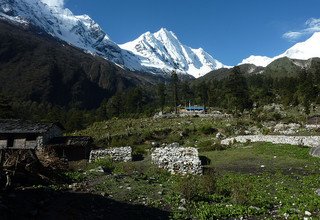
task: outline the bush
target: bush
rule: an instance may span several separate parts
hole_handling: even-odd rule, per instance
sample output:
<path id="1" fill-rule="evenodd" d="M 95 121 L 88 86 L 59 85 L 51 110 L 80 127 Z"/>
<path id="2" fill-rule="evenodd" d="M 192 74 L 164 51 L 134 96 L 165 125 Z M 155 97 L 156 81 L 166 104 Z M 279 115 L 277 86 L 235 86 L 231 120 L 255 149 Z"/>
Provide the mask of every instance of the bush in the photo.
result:
<path id="1" fill-rule="evenodd" d="M 210 125 L 205 125 L 201 127 L 200 127 L 199 131 L 204 134 L 207 135 L 213 134 L 217 132 L 218 130 Z"/>
<path id="2" fill-rule="evenodd" d="M 106 157 L 106 158 L 97 159 L 97 160 L 92 163 L 88 165 L 87 169 L 93 169 L 99 167 L 103 167 L 101 168 L 105 171 L 104 172 L 108 173 L 112 173 L 114 171 L 115 167 L 115 165 L 111 158 Z"/>
<path id="3" fill-rule="evenodd" d="M 207 197 L 212 194 L 215 193 L 217 188 L 216 185 L 217 180 L 215 172 L 212 168 L 211 170 L 206 173 L 205 175 L 199 176 L 191 176 L 193 175 L 188 176 L 180 177 L 177 182 L 178 186 L 178 190 L 183 197 L 188 201 L 198 199 L 203 197 Z"/>
<path id="4" fill-rule="evenodd" d="M 208 169 L 206 173 L 202 176 L 200 178 L 200 183 L 201 181 L 200 187 L 201 185 L 202 193 L 205 195 L 210 195 L 216 192 L 217 186 L 217 177 L 215 172 L 214 169 Z"/>
<path id="5" fill-rule="evenodd" d="M 148 154 L 147 153 L 145 148 L 141 146 L 133 148 L 132 156 L 132 160 L 135 161 L 140 161 L 144 159 L 144 155 Z"/>
<path id="6" fill-rule="evenodd" d="M 227 146 L 216 143 L 214 141 L 210 140 L 206 140 L 206 141 L 201 142 L 198 144 L 199 150 L 200 152 L 213 151 L 219 151 L 226 150 L 227 148 Z"/>
<path id="7" fill-rule="evenodd" d="M 178 189 L 181 194 L 186 200 L 190 201 L 196 197 L 197 195 L 198 197 L 199 189 L 198 177 L 194 176 L 184 176 L 186 177 L 181 177 L 178 181 Z"/>

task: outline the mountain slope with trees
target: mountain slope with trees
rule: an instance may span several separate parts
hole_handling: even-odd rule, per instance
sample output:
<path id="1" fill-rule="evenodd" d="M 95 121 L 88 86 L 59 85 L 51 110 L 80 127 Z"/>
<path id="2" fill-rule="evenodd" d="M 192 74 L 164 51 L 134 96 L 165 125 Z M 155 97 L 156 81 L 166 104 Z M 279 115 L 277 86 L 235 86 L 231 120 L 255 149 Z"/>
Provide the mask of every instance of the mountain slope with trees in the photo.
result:
<path id="1" fill-rule="evenodd" d="M 86 108 L 97 108 L 103 99 L 109 98 L 117 92 L 123 91 L 131 87 L 140 86 L 148 86 L 163 80 L 150 75 L 133 73 L 126 71 L 112 63 L 100 58 L 85 53 L 80 50 L 60 42 L 46 34 L 36 29 L 13 25 L 2 21 L 0 23 L 0 91 L 15 98 L 28 101 L 47 102 L 55 105 L 71 107 Z"/>

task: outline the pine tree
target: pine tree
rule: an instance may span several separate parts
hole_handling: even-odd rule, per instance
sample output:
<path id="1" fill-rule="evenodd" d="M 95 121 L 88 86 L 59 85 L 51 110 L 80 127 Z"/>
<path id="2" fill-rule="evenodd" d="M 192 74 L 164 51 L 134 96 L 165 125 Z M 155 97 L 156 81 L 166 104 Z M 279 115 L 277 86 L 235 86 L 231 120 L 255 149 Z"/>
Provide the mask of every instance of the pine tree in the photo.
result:
<path id="1" fill-rule="evenodd" d="M 10 105 L 10 101 L 7 97 L 0 93 L 0 118 L 4 119 L 5 118 L 12 118 L 14 116 L 12 106 Z"/>
<path id="2" fill-rule="evenodd" d="M 227 108 L 228 108 L 236 112 L 236 113 L 240 111 L 241 113 L 244 109 L 248 109 L 252 107 L 252 102 L 250 99 L 248 87 L 247 83 L 245 78 L 241 75 L 239 67 L 235 67 L 231 76 L 227 77 L 229 78 L 225 81 L 225 87 L 227 104 Z"/>
<path id="3" fill-rule="evenodd" d="M 162 113 L 165 105 L 166 100 L 165 85 L 164 83 L 160 83 L 159 85 L 158 83 L 157 92 L 159 100 L 159 103 L 161 110 Z"/>
<path id="4" fill-rule="evenodd" d="M 175 114 L 178 114 L 178 108 L 177 110 L 178 102 L 178 87 L 179 79 L 177 73 L 174 71 L 173 70 L 171 77 L 171 81 L 173 92 L 173 98 L 174 106 Z"/>

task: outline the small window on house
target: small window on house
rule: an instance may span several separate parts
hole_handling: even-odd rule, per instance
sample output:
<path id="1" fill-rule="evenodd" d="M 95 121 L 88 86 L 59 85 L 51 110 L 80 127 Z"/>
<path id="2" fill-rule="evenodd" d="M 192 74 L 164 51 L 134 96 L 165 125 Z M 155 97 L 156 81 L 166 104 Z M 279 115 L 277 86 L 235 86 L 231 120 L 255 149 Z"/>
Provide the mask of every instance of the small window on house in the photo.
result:
<path id="1" fill-rule="evenodd" d="M 14 138 L 8 138 L 7 147 L 13 147 L 14 142 Z"/>
<path id="2" fill-rule="evenodd" d="M 33 141 L 37 140 L 37 135 L 35 134 L 30 134 L 26 136 L 26 140 L 29 141 Z"/>

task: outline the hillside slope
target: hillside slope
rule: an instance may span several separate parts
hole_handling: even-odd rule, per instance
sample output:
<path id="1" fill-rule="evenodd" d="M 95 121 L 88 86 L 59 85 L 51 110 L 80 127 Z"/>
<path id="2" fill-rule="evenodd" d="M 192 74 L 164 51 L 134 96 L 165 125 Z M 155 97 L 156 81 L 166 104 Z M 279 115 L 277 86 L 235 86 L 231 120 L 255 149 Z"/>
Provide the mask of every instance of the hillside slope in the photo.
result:
<path id="1" fill-rule="evenodd" d="M 17 26 L 0 20 L 0 91 L 23 100 L 30 100 L 40 102 L 47 102 L 58 105 L 67 106 L 74 105 L 85 108 L 93 108 L 98 106 L 103 99 L 112 96 L 116 91 L 120 91 L 133 86 L 142 85 L 148 86 L 162 80 L 151 75 L 137 74 L 124 70 L 116 65 L 101 58 L 93 56 L 73 47 L 66 45 L 52 37 L 30 26 Z"/>

